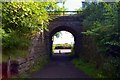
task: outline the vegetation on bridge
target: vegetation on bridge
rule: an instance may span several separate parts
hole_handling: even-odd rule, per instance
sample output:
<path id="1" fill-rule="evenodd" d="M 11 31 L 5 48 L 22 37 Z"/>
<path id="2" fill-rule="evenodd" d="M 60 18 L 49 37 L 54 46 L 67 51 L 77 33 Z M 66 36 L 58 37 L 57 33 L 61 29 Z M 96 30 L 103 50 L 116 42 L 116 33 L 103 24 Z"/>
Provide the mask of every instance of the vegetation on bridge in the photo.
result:
<path id="1" fill-rule="evenodd" d="M 43 3 L 33 2 L 25 3 L 27 2 L 4 2 L 0 5 L 2 5 L 2 28 L 1 26 L 0 31 L 2 35 L 0 38 L 2 38 L 2 45 L 3 57 L 6 57 L 2 59 L 4 59 L 9 56 L 11 56 L 12 59 L 16 54 L 15 58 L 26 55 L 26 52 L 31 44 L 31 40 L 38 32 L 42 32 L 43 30 L 47 30 L 47 26 L 49 22 L 50 18 L 47 11 L 56 10 L 62 10 L 56 4 L 56 2 L 47 2 Z M 17 54 L 20 53 L 24 55 Z"/>

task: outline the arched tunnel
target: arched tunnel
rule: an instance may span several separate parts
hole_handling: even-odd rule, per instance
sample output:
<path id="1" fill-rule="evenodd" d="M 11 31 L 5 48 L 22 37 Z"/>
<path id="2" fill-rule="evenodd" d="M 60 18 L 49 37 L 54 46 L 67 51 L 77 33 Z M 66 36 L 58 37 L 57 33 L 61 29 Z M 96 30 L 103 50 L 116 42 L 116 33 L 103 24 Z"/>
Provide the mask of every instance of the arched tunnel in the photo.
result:
<path id="1" fill-rule="evenodd" d="M 71 33 L 74 37 L 74 56 L 76 57 L 80 54 L 82 46 L 82 33 L 80 33 L 84 30 L 83 29 L 81 22 L 81 18 L 77 16 L 71 16 L 73 17 L 69 16 L 62 16 L 64 17 L 59 17 L 52 21 L 50 23 L 48 26 L 48 31 L 45 32 L 45 39 L 46 39 L 45 43 L 47 46 L 46 45 L 47 54 L 49 54 L 49 56 L 52 56 L 52 47 L 53 43 L 52 38 L 54 35 L 56 33 L 60 31 L 67 31 Z"/>

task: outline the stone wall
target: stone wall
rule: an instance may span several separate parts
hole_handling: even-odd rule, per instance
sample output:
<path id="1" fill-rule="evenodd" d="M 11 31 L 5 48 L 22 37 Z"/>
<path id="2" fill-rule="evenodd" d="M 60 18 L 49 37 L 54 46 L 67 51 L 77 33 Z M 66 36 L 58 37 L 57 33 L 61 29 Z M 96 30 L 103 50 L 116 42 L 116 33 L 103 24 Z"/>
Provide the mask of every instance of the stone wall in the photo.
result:
<path id="1" fill-rule="evenodd" d="M 36 63 L 38 59 L 42 59 L 46 58 L 45 59 L 49 57 L 52 54 L 50 54 L 52 51 L 52 36 L 57 32 L 63 30 L 70 32 L 72 35 L 73 33 L 73 35 L 75 39 L 75 53 L 76 55 L 80 54 L 81 50 L 80 50 L 82 46 L 82 36 L 81 32 L 83 31 L 82 20 L 84 19 L 80 16 L 61 16 L 63 17 L 59 17 L 50 22 L 49 26 L 48 27 L 48 31 L 45 32 L 44 35 L 39 33 L 36 35 L 32 41 L 31 47 L 29 49 L 29 55 L 28 53 L 27 57 L 23 58 L 20 58 L 15 61 L 11 62 L 11 71 L 18 71 L 18 73 L 23 73 L 25 71 L 29 70 L 33 65 L 34 64 Z M 16 67 L 18 68 L 13 68 Z M 16 69 L 18 70 L 15 70 Z"/>
<path id="2" fill-rule="evenodd" d="M 46 49 L 46 44 L 44 44 L 45 40 L 44 37 L 42 40 L 42 34 L 39 33 L 33 38 L 32 43 L 28 51 L 28 55 L 27 56 L 23 58 L 23 56 L 21 59 L 21 57 L 15 60 L 9 60 L 9 61 L 5 63 L 1 63 L 3 64 L 2 67 L 2 78 L 7 78 L 8 76 L 8 78 L 14 75 L 20 74 L 32 68 L 36 62 L 37 63 L 39 60 L 41 63 L 45 60 L 48 59 L 48 55 L 49 55 Z"/>
<path id="3" fill-rule="evenodd" d="M 42 39 L 42 35 L 41 34 L 37 34 L 35 38 L 33 39 L 31 48 L 29 49 L 29 53 L 27 57 L 26 58 L 22 58 L 18 59 L 17 60 L 19 66 L 18 67 L 18 73 L 21 73 L 25 71 L 30 69 L 35 62 L 37 62 L 37 61 L 40 57 L 42 59 L 48 57 L 48 55 L 45 49 L 46 44 L 45 46 L 44 41 L 44 39 Z"/>

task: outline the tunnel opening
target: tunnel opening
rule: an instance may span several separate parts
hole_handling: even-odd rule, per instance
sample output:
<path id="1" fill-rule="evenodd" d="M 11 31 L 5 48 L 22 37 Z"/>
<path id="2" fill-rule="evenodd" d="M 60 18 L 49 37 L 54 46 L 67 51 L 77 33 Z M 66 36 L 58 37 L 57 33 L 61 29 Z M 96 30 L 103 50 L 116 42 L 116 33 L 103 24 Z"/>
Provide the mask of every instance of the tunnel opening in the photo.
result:
<path id="1" fill-rule="evenodd" d="M 60 55 L 64 54 L 69 55 L 69 56 L 74 54 L 74 37 L 70 32 L 66 31 L 62 31 L 64 30 L 60 31 L 54 34 L 52 38 L 52 43 L 53 41 L 52 46 L 52 55 Z"/>
<path id="2" fill-rule="evenodd" d="M 66 53 L 67 56 L 73 57 L 76 56 L 76 41 L 77 35 L 76 37 L 77 34 L 75 30 L 69 27 L 64 26 L 60 26 L 54 29 L 50 32 L 50 41 L 49 39 L 50 46 L 49 44 L 50 48 L 49 47 L 50 51 L 50 57 L 54 56 L 55 55 L 55 51 L 53 54 L 53 49 L 54 51 L 53 47 L 55 43 L 53 40 L 54 35 L 58 32 L 62 31 L 66 31 L 64 32 L 71 34 L 71 37 L 73 37 L 73 40 L 71 44 L 72 44 L 72 45 L 71 49 L 67 50 L 66 51 L 66 52 L 63 50 L 58 50 L 60 49 L 56 50 L 56 53 L 62 53 Z M 69 41 L 69 40 L 67 37 L 65 40 Z M 64 42 L 64 46 L 65 45 L 68 43 L 65 44 Z M 70 54 L 67 55 L 68 52 Z M 57 42 L 57 41 L 56 40 L 56 42 Z M 68 44 L 68 45 L 69 45 L 70 44 Z M 60 55 L 61 54 L 59 54 L 59 55 Z"/>

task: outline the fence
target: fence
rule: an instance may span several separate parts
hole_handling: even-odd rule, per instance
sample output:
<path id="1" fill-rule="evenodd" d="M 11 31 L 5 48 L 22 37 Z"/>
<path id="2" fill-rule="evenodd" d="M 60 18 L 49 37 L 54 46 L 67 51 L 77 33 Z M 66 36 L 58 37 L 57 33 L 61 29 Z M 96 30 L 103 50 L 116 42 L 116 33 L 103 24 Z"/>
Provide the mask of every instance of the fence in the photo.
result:
<path id="1" fill-rule="evenodd" d="M 48 14 L 51 16 L 70 16 L 77 15 L 82 13 L 82 11 L 48 11 Z"/>

